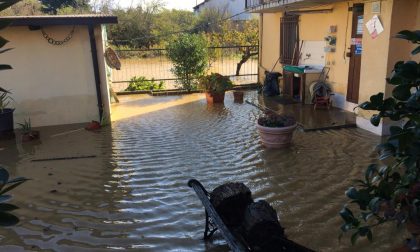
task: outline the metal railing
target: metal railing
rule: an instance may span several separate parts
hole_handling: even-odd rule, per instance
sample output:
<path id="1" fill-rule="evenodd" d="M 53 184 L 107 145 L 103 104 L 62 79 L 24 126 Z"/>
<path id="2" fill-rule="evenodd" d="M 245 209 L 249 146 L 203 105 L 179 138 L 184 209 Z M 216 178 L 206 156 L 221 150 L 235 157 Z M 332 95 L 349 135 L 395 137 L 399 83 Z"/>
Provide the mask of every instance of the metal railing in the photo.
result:
<path id="1" fill-rule="evenodd" d="M 248 9 L 258 7 L 258 6 L 272 2 L 277 2 L 280 0 L 246 0 L 245 3 L 245 8 Z"/>
<path id="2" fill-rule="evenodd" d="M 276 3 L 280 5 L 283 5 L 295 2 L 300 0 L 245 0 L 245 8 L 248 9 L 252 9 L 263 5 L 272 3 Z"/>
<path id="3" fill-rule="evenodd" d="M 166 49 L 126 49 L 122 50 L 115 50 L 121 61 L 121 70 L 112 70 L 112 86 L 115 92 L 124 91 L 128 86 L 132 77 L 143 77 L 147 80 L 153 80 L 158 82 L 163 81 L 165 85 L 164 89 L 175 89 L 179 87 L 177 82 L 178 78 L 173 74 L 171 70 L 173 66 L 172 62 L 168 59 Z M 256 83 L 258 74 L 258 45 L 252 46 L 235 46 L 209 47 L 209 72 L 219 73 L 226 76 L 229 76 L 235 85 Z M 253 56 L 248 59 L 241 67 L 239 72 L 237 72 L 238 64 L 247 52 L 252 52 Z"/>

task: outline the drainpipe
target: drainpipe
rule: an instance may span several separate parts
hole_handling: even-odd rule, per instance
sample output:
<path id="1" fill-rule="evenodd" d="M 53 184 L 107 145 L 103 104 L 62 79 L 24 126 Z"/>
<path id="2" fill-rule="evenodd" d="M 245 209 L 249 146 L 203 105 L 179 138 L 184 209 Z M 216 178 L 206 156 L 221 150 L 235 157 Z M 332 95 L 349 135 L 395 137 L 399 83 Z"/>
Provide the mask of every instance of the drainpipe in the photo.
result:
<path id="1" fill-rule="evenodd" d="M 101 88 L 100 75 L 98 58 L 97 53 L 97 49 L 95 36 L 94 31 L 94 26 L 92 25 L 88 25 L 89 36 L 90 40 L 91 51 L 94 73 L 96 89 L 97 99 L 98 104 L 99 114 L 100 121 L 102 121 L 103 111 L 103 105 Z"/>

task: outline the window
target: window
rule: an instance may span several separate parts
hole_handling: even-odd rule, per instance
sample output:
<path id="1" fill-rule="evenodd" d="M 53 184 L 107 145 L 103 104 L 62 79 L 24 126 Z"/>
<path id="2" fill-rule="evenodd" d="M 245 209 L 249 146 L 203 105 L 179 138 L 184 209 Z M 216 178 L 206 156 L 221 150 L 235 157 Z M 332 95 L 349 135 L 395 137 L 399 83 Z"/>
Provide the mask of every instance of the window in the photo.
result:
<path id="1" fill-rule="evenodd" d="M 299 44 L 299 28 L 298 24 L 299 20 L 299 15 L 287 15 L 287 14 L 281 18 L 281 26 L 280 24 L 281 29 L 280 34 L 281 32 L 280 45 L 280 55 L 281 63 L 284 64 L 294 65 L 298 63 L 299 55 L 295 55 L 299 48 L 297 48 Z"/>

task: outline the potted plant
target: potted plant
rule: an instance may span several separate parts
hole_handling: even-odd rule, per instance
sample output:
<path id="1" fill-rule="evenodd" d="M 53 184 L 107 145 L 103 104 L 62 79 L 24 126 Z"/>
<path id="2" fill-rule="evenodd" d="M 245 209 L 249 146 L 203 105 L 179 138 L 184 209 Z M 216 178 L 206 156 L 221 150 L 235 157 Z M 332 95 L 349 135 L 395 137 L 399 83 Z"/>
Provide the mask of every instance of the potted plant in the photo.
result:
<path id="1" fill-rule="evenodd" d="M 210 75 L 204 76 L 200 78 L 199 84 L 199 88 L 204 90 L 206 95 L 207 103 L 211 104 L 214 103 L 224 103 L 225 91 L 233 87 L 233 84 L 231 80 L 227 77 L 217 73 L 211 73 Z"/>
<path id="2" fill-rule="evenodd" d="M 292 141 L 293 134 L 297 126 L 296 120 L 292 116 L 274 114 L 269 112 L 262 116 L 258 118 L 257 124 L 257 128 L 263 145 L 268 148 L 281 148 L 286 147 L 290 145 Z"/>
<path id="3" fill-rule="evenodd" d="M 16 225 L 19 221 L 18 217 L 9 212 L 18 209 L 18 207 L 7 202 L 13 197 L 6 193 L 20 185 L 29 179 L 22 177 L 18 177 L 11 179 L 8 171 L 2 167 L 0 167 L 0 226 L 9 226 Z"/>
<path id="4" fill-rule="evenodd" d="M 0 136 L 7 135 L 8 135 L 12 132 L 13 132 L 14 127 L 13 116 L 14 109 L 10 108 L 8 108 L 8 106 L 13 99 L 10 97 L 11 92 L 0 87 Z"/>
<path id="5" fill-rule="evenodd" d="M 17 123 L 21 126 L 22 134 L 21 136 L 22 142 L 27 142 L 39 139 L 40 135 L 39 131 L 36 131 L 32 130 L 31 122 L 30 117 L 28 121 L 25 119 L 24 123 Z"/>

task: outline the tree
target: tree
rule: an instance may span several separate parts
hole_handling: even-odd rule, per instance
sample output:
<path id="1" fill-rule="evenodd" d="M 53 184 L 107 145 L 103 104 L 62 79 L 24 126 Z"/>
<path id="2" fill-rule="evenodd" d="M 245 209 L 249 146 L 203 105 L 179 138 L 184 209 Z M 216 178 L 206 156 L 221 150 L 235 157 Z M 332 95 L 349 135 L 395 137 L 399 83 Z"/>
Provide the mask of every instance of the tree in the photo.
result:
<path id="1" fill-rule="evenodd" d="M 43 12 L 51 14 L 57 14 L 58 10 L 61 8 L 68 7 L 72 7 L 76 9 L 90 9 L 89 0 L 41 0 L 41 2 L 43 6 Z"/>
<path id="2" fill-rule="evenodd" d="M 212 32 L 220 33 L 222 30 L 221 25 L 221 21 L 226 19 L 229 17 L 229 13 L 226 8 L 205 8 L 199 15 L 194 30 L 197 32 L 214 33 Z"/>
<path id="3" fill-rule="evenodd" d="M 195 90 L 197 86 L 197 81 L 199 77 L 205 74 L 208 67 L 208 59 L 207 44 L 204 38 L 199 35 L 183 34 L 172 42 L 168 44 L 167 49 L 168 58 L 173 62 L 173 67 L 171 70 L 179 79 L 178 83 L 186 90 Z"/>
<path id="4" fill-rule="evenodd" d="M 41 15 L 43 14 L 42 9 L 42 5 L 39 1 L 35 0 L 24 0 L 6 9 L 0 13 L 1 16 L 26 16 L 37 15 Z"/>
<path id="5" fill-rule="evenodd" d="M 113 11 L 113 14 L 118 16 L 119 24 L 111 26 L 108 39 L 113 40 L 114 44 L 128 46 L 132 48 L 149 48 L 158 42 L 156 36 L 154 36 L 153 31 L 157 13 L 159 13 L 163 7 L 162 1 L 153 1 L 145 5 L 140 5 L 134 8 L 124 9 L 117 9 Z"/>
<path id="6" fill-rule="evenodd" d="M 196 17 L 194 13 L 190 11 L 172 9 L 172 10 L 163 9 L 161 12 L 157 13 L 154 21 L 153 30 L 153 35 L 155 35 L 157 39 L 157 44 L 163 45 L 167 42 L 172 40 L 182 31 L 188 31 L 192 30 L 196 22 Z"/>
<path id="7" fill-rule="evenodd" d="M 378 126 L 382 118 L 386 118 L 392 121 L 399 121 L 402 126 L 390 126 L 391 136 L 386 139 L 385 143 L 378 146 L 380 160 L 388 160 L 388 165 L 371 164 L 366 170 L 364 179 L 355 181 L 356 185 L 349 188 L 346 192 L 347 197 L 351 199 L 351 203 L 358 206 L 357 215 L 347 205 L 339 212 L 345 223 L 340 227 L 343 232 L 354 231 L 351 238 L 352 244 L 360 237 L 366 237 L 372 241 L 372 228 L 390 221 L 395 221 L 399 224 L 406 223 L 410 232 L 418 234 L 420 223 L 420 63 L 413 61 L 400 61 L 395 64 L 392 74 L 386 81 L 394 86 L 391 97 L 384 98 L 384 93 L 379 93 L 370 97 L 370 101 L 362 103 L 359 107 L 364 110 L 378 111 L 370 119 L 373 125 Z M 420 31 L 402 31 L 397 34 L 397 38 L 408 40 L 417 46 L 413 51 L 412 55 L 420 54 Z M 413 240 L 411 244 L 417 246 L 417 241 Z M 412 227 L 417 228 L 414 232 Z"/>

